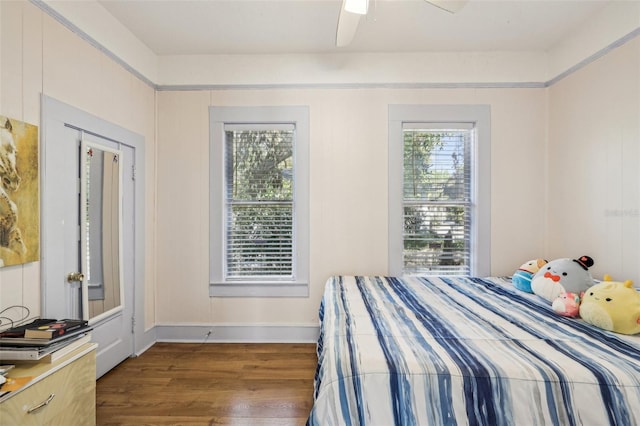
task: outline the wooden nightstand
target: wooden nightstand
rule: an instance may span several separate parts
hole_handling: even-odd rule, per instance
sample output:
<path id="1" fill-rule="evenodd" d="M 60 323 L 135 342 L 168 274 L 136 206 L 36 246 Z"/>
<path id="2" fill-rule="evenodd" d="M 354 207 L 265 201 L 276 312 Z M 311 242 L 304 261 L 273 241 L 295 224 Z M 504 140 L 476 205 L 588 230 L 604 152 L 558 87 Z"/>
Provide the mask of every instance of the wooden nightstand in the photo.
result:
<path id="1" fill-rule="evenodd" d="M 16 367 L 9 372 L 8 377 L 16 377 L 33 376 L 33 380 L 20 389 L 10 393 L 0 398 L 0 425 L 54 425 L 77 426 L 95 425 L 96 356 L 95 351 L 97 345 L 93 343 L 87 343 L 58 361 L 51 363 L 35 363 L 15 362 Z"/>

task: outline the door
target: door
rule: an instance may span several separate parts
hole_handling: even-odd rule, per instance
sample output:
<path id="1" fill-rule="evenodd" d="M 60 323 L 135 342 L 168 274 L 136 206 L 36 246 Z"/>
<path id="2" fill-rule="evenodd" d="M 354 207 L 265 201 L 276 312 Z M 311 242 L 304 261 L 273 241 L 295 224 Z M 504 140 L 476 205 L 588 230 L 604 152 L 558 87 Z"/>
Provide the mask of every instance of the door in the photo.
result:
<path id="1" fill-rule="evenodd" d="M 128 142 L 129 132 L 95 117 L 49 99 L 43 110 L 42 143 L 43 147 L 42 230 L 43 235 L 42 260 L 42 316 L 46 318 L 85 318 L 93 328 L 93 341 L 98 343 L 97 358 L 97 378 L 134 353 L 134 330 L 135 258 L 134 245 L 135 225 L 135 144 Z"/>

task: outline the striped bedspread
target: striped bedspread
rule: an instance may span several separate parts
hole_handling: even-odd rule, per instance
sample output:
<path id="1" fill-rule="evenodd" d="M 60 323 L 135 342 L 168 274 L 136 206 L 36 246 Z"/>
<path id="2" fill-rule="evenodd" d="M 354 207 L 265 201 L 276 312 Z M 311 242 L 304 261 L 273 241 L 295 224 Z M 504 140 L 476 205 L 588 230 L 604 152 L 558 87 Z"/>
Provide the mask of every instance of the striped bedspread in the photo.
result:
<path id="1" fill-rule="evenodd" d="M 507 278 L 419 277 L 363 277 L 337 276 L 328 280 L 320 309 L 321 331 L 318 343 L 318 364 L 315 380 L 314 404 L 307 423 L 312 426 L 349 425 L 515 425 L 519 426 L 550 425 L 640 425 L 640 335 L 628 336 L 603 331 L 581 321 L 556 315 L 545 300 L 514 289 Z"/>

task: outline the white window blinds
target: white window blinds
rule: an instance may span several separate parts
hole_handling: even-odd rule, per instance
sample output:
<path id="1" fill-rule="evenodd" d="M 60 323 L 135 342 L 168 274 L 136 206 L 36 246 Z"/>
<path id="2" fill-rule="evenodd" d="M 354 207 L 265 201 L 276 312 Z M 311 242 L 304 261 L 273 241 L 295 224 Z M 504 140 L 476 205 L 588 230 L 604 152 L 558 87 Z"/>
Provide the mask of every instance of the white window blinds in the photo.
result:
<path id="1" fill-rule="evenodd" d="M 471 146 L 474 135 L 473 123 L 403 123 L 403 265 L 405 273 L 415 273 L 445 275 L 470 275 L 471 208 L 472 172 Z"/>
<path id="2" fill-rule="evenodd" d="M 295 126 L 291 124 L 242 125 L 224 124 L 225 142 L 225 243 L 226 247 L 225 272 L 226 279 L 295 279 L 294 244 L 294 207 L 294 152 Z"/>

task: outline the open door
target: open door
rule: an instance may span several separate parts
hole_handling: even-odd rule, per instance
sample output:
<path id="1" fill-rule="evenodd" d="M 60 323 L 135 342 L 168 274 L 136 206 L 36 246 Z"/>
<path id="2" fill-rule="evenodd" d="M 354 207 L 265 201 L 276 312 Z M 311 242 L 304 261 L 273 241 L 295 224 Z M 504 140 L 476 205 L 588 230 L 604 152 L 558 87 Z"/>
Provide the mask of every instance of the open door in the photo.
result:
<path id="1" fill-rule="evenodd" d="M 135 287 L 141 285 L 136 278 L 136 255 L 135 248 L 136 222 L 135 171 L 136 145 L 141 137 L 117 126 L 49 98 L 43 98 L 42 152 L 43 175 L 42 202 L 43 219 L 42 274 L 42 316 L 50 318 L 85 318 L 93 328 L 93 341 L 98 343 L 97 358 L 97 378 L 102 375 L 135 352 Z"/>

